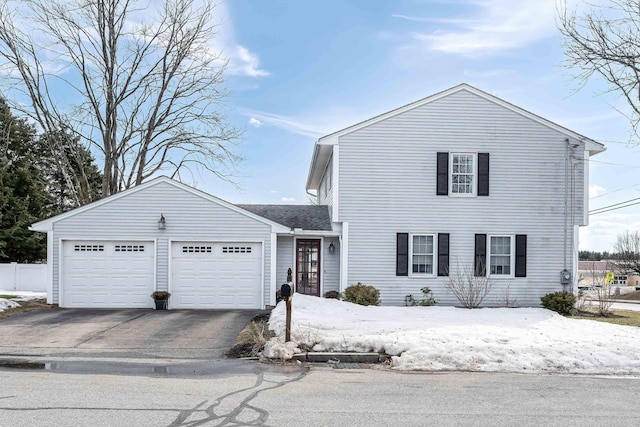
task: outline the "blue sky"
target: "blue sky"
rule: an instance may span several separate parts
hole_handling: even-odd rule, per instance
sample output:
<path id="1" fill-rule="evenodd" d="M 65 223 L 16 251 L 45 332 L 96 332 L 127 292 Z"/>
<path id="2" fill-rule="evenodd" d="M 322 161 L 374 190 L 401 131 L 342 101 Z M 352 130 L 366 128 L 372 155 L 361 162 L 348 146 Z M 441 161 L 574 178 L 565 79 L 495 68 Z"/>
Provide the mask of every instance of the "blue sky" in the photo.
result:
<path id="1" fill-rule="evenodd" d="M 640 196 L 640 148 L 626 145 L 629 138 L 628 121 L 617 110 L 625 111 L 625 105 L 597 79 L 579 91 L 572 72 L 563 67 L 562 40 L 555 26 L 555 0 L 406 0 L 390 2 L 374 0 L 313 2 L 288 0 L 229 0 L 219 6 L 217 11 L 221 24 L 218 42 L 229 59 L 227 86 L 231 93 L 228 99 L 227 113 L 232 123 L 245 129 L 240 149 L 247 159 L 238 167 L 236 180 L 241 190 L 217 180 L 201 177 L 196 184 L 199 188 L 235 203 L 306 203 L 305 184 L 313 146 L 318 137 L 461 83 L 465 82 L 607 145 L 607 151 L 593 158 L 591 164 L 591 209 L 610 205 Z M 590 227 L 581 229 L 581 249 L 611 250 L 617 234 L 640 227 L 640 210 L 637 206 L 592 216 Z"/>

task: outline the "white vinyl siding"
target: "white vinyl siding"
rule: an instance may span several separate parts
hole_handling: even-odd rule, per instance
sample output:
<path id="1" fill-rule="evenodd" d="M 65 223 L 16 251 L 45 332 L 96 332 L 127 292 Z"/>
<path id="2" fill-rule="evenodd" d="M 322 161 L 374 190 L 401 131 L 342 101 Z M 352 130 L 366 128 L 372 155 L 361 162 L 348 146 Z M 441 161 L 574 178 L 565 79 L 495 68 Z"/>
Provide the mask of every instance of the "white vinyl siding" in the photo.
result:
<path id="1" fill-rule="evenodd" d="M 169 241 L 225 241 L 229 242 L 256 241 L 263 242 L 264 280 L 264 304 L 268 304 L 270 294 L 271 226 L 226 207 L 165 182 L 157 184 L 54 223 L 53 240 L 53 302 L 58 304 L 59 280 L 59 251 L 60 239 L 75 239 L 150 240 L 155 241 L 156 268 L 155 289 L 160 290 L 168 290 L 169 260 Z M 166 220 L 166 228 L 160 231 L 157 224 L 162 212 Z"/>
<path id="2" fill-rule="evenodd" d="M 339 238 L 335 237 L 324 238 L 324 248 L 323 257 L 321 257 L 323 276 L 322 274 L 323 292 L 325 293 L 329 291 L 340 291 L 340 253 L 341 251 Z M 334 246 L 334 251 L 332 254 L 329 249 L 332 242 Z"/>
<path id="3" fill-rule="evenodd" d="M 333 159 L 330 159 L 324 172 L 323 177 L 320 183 L 318 202 L 321 205 L 327 205 L 332 206 L 333 202 Z"/>
<path id="4" fill-rule="evenodd" d="M 345 286 L 361 282 L 379 288 L 383 305 L 404 305 L 404 295 L 417 294 L 424 285 L 411 277 L 396 277 L 396 233 L 414 230 L 436 230 L 450 234 L 449 262 L 451 274 L 466 266 L 473 268 L 475 234 L 490 234 L 497 231 L 506 235 L 527 234 L 527 276 L 497 281 L 484 304 L 498 305 L 508 285 L 511 295 L 523 305 L 539 306 L 541 295 L 560 290 L 559 273 L 563 269 L 566 135 L 468 91 L 463 90 L 341 136 L 339 169 L 340 219 L 349 223 L 349 266 Z M 489 197 L 442 197 L 436 195 L 437 152 L 460 153 L 490 153 L 490 172 L 491 192 Z M 575 188 L 568 193 L 573 196 L 574 225 L 583 220 L 583 167 L 575 167 Z M 433 277 L 429 285 L 440 304 L 458 304 L 457 300 L 446 288 L 447 277 Z M 573 243 L 574 229 L 569 223 L 567 239 Z M 580 154 L 583 146 L 580 141 L 570 139 L 570 143 L 580 145 L 574 150 Z M 573 247 L 567 244 L 567 259 L 571 259 Z"/>

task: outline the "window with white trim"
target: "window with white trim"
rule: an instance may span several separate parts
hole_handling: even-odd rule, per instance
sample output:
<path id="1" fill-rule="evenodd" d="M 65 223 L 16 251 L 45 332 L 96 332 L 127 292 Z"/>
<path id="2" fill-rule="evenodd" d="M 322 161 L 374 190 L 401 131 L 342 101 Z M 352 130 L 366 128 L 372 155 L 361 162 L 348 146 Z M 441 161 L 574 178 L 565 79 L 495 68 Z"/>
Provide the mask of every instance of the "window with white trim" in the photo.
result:
<path id="1" fill-rule="evenodd" d="M 514 239 L 510 236 L 489 236 L 489 274 L 496 276 L 512 276 L 514 271 Z"/>
<path id="2" fill-rule="evenodd" d="M 411 263 L 412 267 L 411 271 L 413 275 L 434 275 L 435 253 L 434 249 L 435 245 L 435 235 L 415 234 L 411 236 L 410 255 Z"/>
<path id="3" fill-rule="evenodd" d="M 450 186 L 451 190 L 450 194 L 457 195 L 474 195 L 476 178 L 475 155 L 474 153 L 451 153 L 450 157 L 451 161 L 450 170 Z"/>
<path id="4" fill-rule="evenodd" d="M 614 276 L 614 285 L 618 285 L 627 286 L 628 278 L 627 276 Z"/>

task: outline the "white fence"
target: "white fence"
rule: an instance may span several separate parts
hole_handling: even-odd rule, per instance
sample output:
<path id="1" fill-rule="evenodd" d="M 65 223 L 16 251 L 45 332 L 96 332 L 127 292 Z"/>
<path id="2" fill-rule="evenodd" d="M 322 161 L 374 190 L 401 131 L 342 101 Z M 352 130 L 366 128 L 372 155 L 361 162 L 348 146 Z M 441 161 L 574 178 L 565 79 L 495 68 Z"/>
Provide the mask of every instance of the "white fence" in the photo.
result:
<path id="1" fill-rule="evenodd" d="M 9 264 L 0 264 L 0 289 L 4 290 L 46 292 L 47 290 L 47 264 L 25 264 L 11 263 Z"/>

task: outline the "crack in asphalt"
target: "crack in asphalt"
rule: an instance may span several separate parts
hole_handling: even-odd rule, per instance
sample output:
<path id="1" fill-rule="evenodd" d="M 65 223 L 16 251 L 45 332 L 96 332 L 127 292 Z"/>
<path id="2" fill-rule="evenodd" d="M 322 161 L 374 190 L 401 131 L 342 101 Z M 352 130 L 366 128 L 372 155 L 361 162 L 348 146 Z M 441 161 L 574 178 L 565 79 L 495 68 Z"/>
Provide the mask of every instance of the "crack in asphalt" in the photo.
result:
<path id="1" fill-rule="evenodd" d="M 182 411 L 168 427 L 191 427 L 205 425 L 225 426 L 230 425 L 246 425 L 267 426 L 266 422 L 270 413 L 249 403 L 261 393 L 267 391 L 275 389 L 300 380 L 310 371 L 307 367 L 296 376 L 283 381 L 265 380 L 263 371 L 257 374 L 256 381 L 253 386 L 234 391 L 226 394 L 214 400 L 210 405 L 203 409 L 199 409 L 208 402 L 206 401 L 202 402 L 190 409 Z M 216 411 L 224 401 L 236 395 L 252 391 L 236 406 L 230 412 L 217 414 Z M 245 415 L 250 411 L 256 413 L 257 417 L 251 421 L 243 421 L 239 420 L 240 415 Z M 206 416 L 202 418 L 190 420 L 194 415 L 201 414 L 203 411 Z M 270 383 L 275 385 L 261 388 L 262 384 L 268 384 Z"/>
<path id="2" fill-rule="evenodd" d="M 253 385 L 225 394 L 212 400 L 203 400 L 189 409 L 179 408 L 126 408 L 104 407 L 57 406 L 35 407 L 14 407 L 0 406 L 1 411 L 30 411 L 73 410 L 91 411 L 95 410 L 119 412 L 165 412 L 178 413 L 175 418 L 167 427 L 192 427 L 205 425 L 210 426 L 268 426 L 267 421 L 270 415 L 268 411 L 250 403 L 261 393 L 276 389 L 301 380 L 308 374 L 310 368 L 304 367 L 292 377 L 288 374 L 262 371 L 255 373 L 256 379 Z M 0 396 L 0 399 L 9 399 L 18 397 L 14 396 Z M 271 379 L 264 376 L 273 375 L 280 378 Z M 222 405 L 228 407 L 232 405 L 232 409 L 222 409 Z M 237 404 L 234 399 L 241 399 Z"/>
<path id="3" fill-rule="evenodd" d="M 70 348 L 78 348 L 82 345 L 93 339 L 100 334 L 102 334 L 110 330 L 118 327 L 122 325 L 130 322 L 144 316 L 146 316 L 150 313 L 142 313 L 138 315 L 117 324 L 107 328 L 103 330 L 97 331 L 89 337 L 83 341 L 79 342 L 72 347 Z"/>

